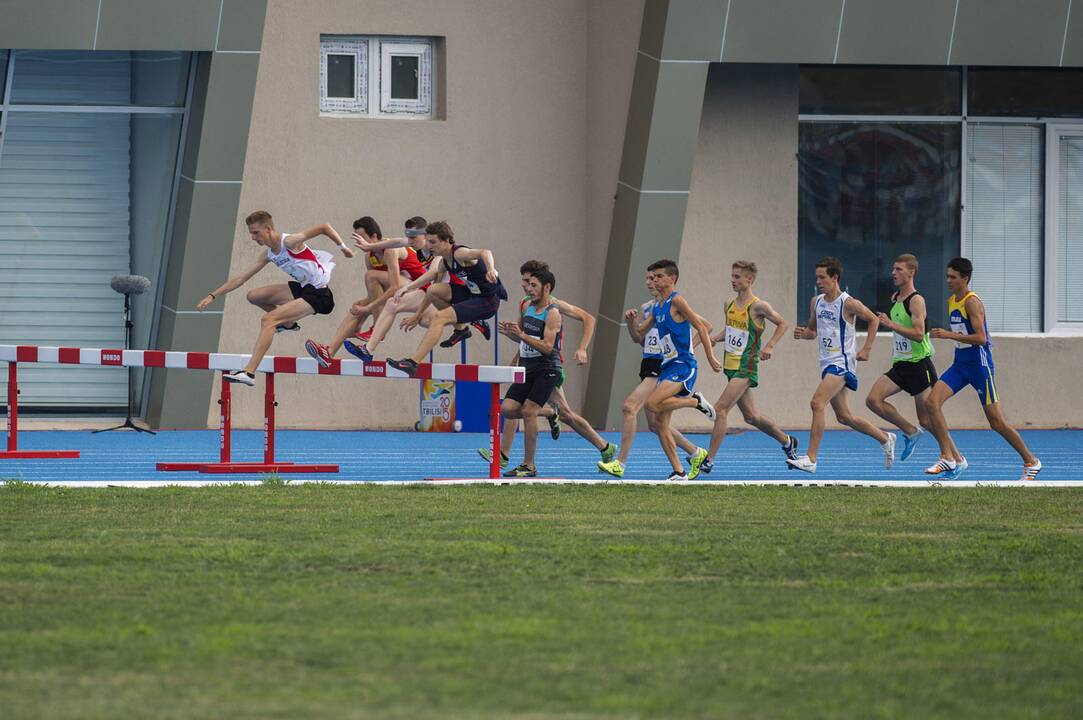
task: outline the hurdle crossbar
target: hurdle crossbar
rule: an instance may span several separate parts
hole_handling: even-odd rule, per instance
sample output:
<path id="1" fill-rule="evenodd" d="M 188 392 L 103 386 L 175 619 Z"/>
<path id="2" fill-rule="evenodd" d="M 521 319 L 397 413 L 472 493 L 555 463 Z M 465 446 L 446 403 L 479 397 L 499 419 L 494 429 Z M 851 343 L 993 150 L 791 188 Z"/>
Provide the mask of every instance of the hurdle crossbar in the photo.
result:
<path id="1" fill-rule="evenodd" d="M 192 470 L 211 473 L 244 472 L 338 472 L 338 465 L 301 465 L 274 460 L 275 374 L 297 374 L 410 379 L 409 375 L 380 361 L 343 360 L 333 359 L 328 367 L 323 367 L 313 358 L 285 356 L 266 356 L 256 369 L 266 376 L 265 399 L 265 434 L 264 463 L 237 463 L 230 460 L 231 405 L 229 383 L 222 382 L 220 425 L 221 436 L 219 463 L 159 463 L 159 470 Z M 0 360 L 9 364 L 8 453 L 0 453 L 0 457 L 78 457 L 78 451 L 17 451 L 35 455 L 10 455 L 17 445 L 17 404 L 11 401 L 18 393 L 15 367 L 19 363 L 42 363 L 208 370 L 227 372 L 243 369 L 249 361 L 250 355 L 197 352 L 58 347 L 25 345 L 0 345 Z M 491 383 L 490 410 L 490 441 L 492 453 L 490 477 L 499 478 L 500 446 L 499 383 L 524 383 L 526 370 L 521 367 L 460 364 L 423 363 L 412 378 Z"/>

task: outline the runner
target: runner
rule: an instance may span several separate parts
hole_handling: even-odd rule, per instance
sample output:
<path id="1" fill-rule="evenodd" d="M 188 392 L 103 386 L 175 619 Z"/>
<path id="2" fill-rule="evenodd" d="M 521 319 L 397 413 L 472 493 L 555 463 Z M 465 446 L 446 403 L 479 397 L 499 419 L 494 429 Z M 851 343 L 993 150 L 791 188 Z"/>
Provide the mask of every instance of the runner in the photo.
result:
<path id="1" fill-rule="evenodd" d="M 809 473 L 815 473 L 818 451 L 825 428 L 825 411 L 827 404 L 831 404 L 838 422 L 878 440 L 885 455 L 885 467 L 890 468 L 894 460 L 895 434 L 883 432 L 867 421 L 852 414 L 847 403 L 847 391 L 857 391 L 856 362 L 867 360 L 874 342 L 879 323 L 877 316 L 857 299 L 842 291 L 840 285 L 842 264 L 836 257 L 825 257 L 815 265 L 816 284 L 821 293 L 812 299 L 808 326 L 796 326 L 793 334 L 796 339 L 818 339 L 821 379 L 811 400 L 812 422 L 807 454 L 786 461 L 790 466 Z M 855 353 L 855 320 L 858 316 L 868 322 L 867 339 L 861 350 Z"/>
<path id="2" fill-rule="evenodd" d="M 772 420 L 756 412 L 752 389 L 758 386 L 758 363 L 771 359 L 774 348 L 785 334 L 788 324 L 768 303 L 753 295 L 751 288 L 756 278 L 757 268 L 753 262 L 739 260 L 733 263 L 731 270 L 731 287 L 738 293 L 725 307 L 725 327 L 711 342 L 724 342 L 723 371 L 727 378 L 727 385 L 714 405 L 717 415 L 707 456 L 699 463 L 693 463 L 688 479 L 695 479 L 700 472 L 708 473 L 712 471 L 716 455 L 726 435 L 728 413 L 735 404 L 740 410 L 745 422 L 776 440 L 788 459 L 797 459 L 798 438 L 783 433 Z M 771 322 L 776 326 L 771 339 L 761 346 L 766 320 Z"/>
<path id="3" fill-rule="evenodd" d="M 892 278 L 897 292 L 892 296 L 891 314 L 877 313 L 880 325 L 893 331 L 893 357 L 891 369 L 877 380 L 867 396 L 866 405 L 872 412 L 895 425 L 903 432 L 903 447 L 898 459 L 904 461 L 909 458 L 924 431 L 906 420 L 886 398 L 904 390 L 913 397 L 918 420 L 921 426 L 929 427 L 927 399 L 938 376 L 932 361 L 933 347 L 926 329 L 926 307 L 924 298 L 916 291 L 914 280 L 919 265 L 916 256 L 904 253 L 895 259 L 892 270 Z"/>
<path id="4" fill-rule="evenodd" d="M 274 333 L 286 330 L 299 330 L 298 320 L 313 314 L 330 314 L 334 307 L 333 294 L 327 286 L 334 266 L 329 253 L 309 248 L 307 241 L 322 235 L 331 239 L 349 259 L 354 255 L 330 224 L 317 225 L 298 233 L 285 233 L 275 230 L 272 216 L 267 211 L 259 210 L 246 217 L 245 222 L 251 239 L 264 250 L 255 264 L 239 275 L 232 277 L 201 300 L 195 308 L 202 312 L 217 298 L 243 285 L 269 263 L 274 263 L 292 278 L 288 283 L 263 286 L 248 292 L 246 300 L 264 310 L 259 333 L 250 360 L 244 369 L 224 374 L 225 381 L 251 386 L 255 384 L 255 372 L 270 346 Z"/>
<path id="5" fill-rule="evenodd" d="M 555 440 L 560 436 L 560 421 L 564 421 L 599 451 L 604 461 L 610 461 L 618 448 L 603 439 L 586 420 L 572 410 L 562 387 L 566 379 L 561 352 L 558 382 L 548 400 L 548 405 L 556 412 L 544 415 L 549 423 L 551 437 Z M 550 302 L 558 310 L 562 317 L 575 319 L 583 323 L 584 329 L 579 345 L 574 354 L 577 365 L 585 365 L 588 361 L 587 349 L 593 337 L 596 321 L 593 315 L 578 307 L 557 298 L 550 291 Z M 525 311 L 532 300 L 531 281 L 539 271 L 549 271 L 549 264 L 536 260 L 529 260 L 520 267 L 522 287 L 526 297 L 520 302 L 520 317 L 524 316 Z M 518 421 L 505 423 L 501 436 L 501 467 L 507 466 L 519 425 Z M 491 459 L 491 449 L 479 447 L 478 452 L 488 463 Z M 513 365 L 521 360 L 518 353 L 512 360 Z"/>
<path id="6" fill-rule="evenodd" d="M 388 360 L 388 365 L 413 377 L 419 364 L 438 342 L 444 326 L 457 323 L 464 324 L 491 318 L 496 314 L 500 301 L 507 298 L 507 293 L 500 282 L 491 250 L 474 249 L 454 243 L 454 235 L 447 222 L 439 221 L 426 226 L 426 234 L 430 247 L 437 256 L 427 272 L 396 293 L 400 298 L 412 290 L 429 284 L 426 294 L 427 298 L 438 310 L 432 315 L 427 333 L 412 357 L 399 360 Z M 452 276 L 458 277 L 464 284 L 435 283 L 436 278 L 445 270 Z M 402 324 L 409 331 L 421 321 L 417 313 Z M 461 332 L 469 333 L 469 328 L 464 328 Z"/>
<path id="7" fill-rule="evenodd" d="M 652 328 L 644 334 L 638 333 L 638 326 L 644 324 L 650 316 L 656 299 L 653 271 L 647 270 L 645 284 L 651 299 L 638 309 L 628 309 L 625 314 L 625 323 L 632 340 L 643 348 L 639 374 L 640 382 L 627 397 L 622 406 L 622 436 L 619 455 L 614 460 L 598 462 L 598 470 L 617 477 L 623 477 L 627 461 L 637 430 L 637 415 L 643 407 L 649 431 L 656 432 L 655 414 L 643 405 L 656 386 L 661 370 L 662 356 L 657 328 Z M 679 431 L 671 427 L 670 432 L 676 444 L 687 454 L 686 459 L 694 470 L 706 457 L 707 451 L 693 444 Z"/>
<path id="8" fill-rule="evenodd" d="M 366 252 L 367 264 L 365 279 L 368 295 L 365 299 L 354 302 L 340 324 L 331 342 L 325 345 L 310 339 L 305 342 L 306 351 L 324 367 L 328 367 L 332 359 L 348 338 L 356 334 L 367 316 L 375 316 L 378 320 L 385 303 L 389 300 L 403 283 L 404 278 L 413 280 L 427 272 L 412 247 L 378 247 L 377 243 L 382 242 L 382 233 L 377 222 L 371 216 L 364 216 L 354 222 L 355 245 Z M 348 347 L 351 353 L 364 359 L 353 347 Z"/>
<path id="9" fill-rule="evenodd" d="M 647 268 L 654 273 L 654 282 L 658 298 L 646 323 L 637 326 L 637 333 L 645 335 L 653 328 L 658 331 L 662 362 L 656 386 L 646 401 L 646 405 L 655 415 L 655 431 L 673 470 L 666 480 L 688 480 L 676 451 L 676 443 L 670 431 L 670 419 L 674 410 L 693 406 L 713 421 L 717 418 L 714 409 L 700 391 L 692 393 L 698 370 L 693 350 L 692 331 L 694 327 L 706 353 L 712 370 L 720 372 L 722 367 L 714 354 L 710 341 L 710 325 L 692 309 L 686 300 L 673 289 L 679 278 L 679 269 L 674 261 L 666 259 L 654 263 Z"/>
<path id="10" fill-rule="evenodd" d="M 952 340 L 956 343 L 953 363 L 934 386 L 929 398 L 928 408 L 933 430 L 940 445 L 941 455 L 937 463 L 925 471 L 930 474 L 940 474 L 945 479 L 955 479 L 969 466 L 959 453 L 950 435 L 942 410 L 945 401 L 967 385 L 972 386 L 977 393 L 990 427 L 1003 437 L 1022 458 L 1024 465 L 1020 480 L 1034 480 L 1042 468 L 1041 462 L 1029 449 L 1019 434 L 1004 418 L 995 384 L 995 372 L 984 306 L 979 297 L 969 289 L 973 268 L 970 259 L 959 257 L 948 262 L 947 285 L 951 295 L 948 300 L 950 331 L 939 328 L 931 330 L 931 337 Z"/>

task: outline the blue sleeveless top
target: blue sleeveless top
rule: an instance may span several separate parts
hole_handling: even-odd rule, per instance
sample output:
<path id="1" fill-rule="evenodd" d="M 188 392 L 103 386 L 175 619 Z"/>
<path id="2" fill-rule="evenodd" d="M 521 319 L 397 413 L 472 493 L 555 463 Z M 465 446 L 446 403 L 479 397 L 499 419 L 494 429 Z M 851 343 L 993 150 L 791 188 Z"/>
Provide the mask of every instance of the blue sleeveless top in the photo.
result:
<path id="1" fill-rule="evenodd" d="M 654 327 L 658 330 L 663 366 L 675 361 L 681 362 L 693 366 L 697 364 L 691 348 L 692 334 L 692 324 L 686 319 L 681 322 L 676 322 L 672 316 L 671 309 L 672 299 L 678 295 L 675 290 L 663 301 L 655 303 L 651 310 L 653 317 Z"/>

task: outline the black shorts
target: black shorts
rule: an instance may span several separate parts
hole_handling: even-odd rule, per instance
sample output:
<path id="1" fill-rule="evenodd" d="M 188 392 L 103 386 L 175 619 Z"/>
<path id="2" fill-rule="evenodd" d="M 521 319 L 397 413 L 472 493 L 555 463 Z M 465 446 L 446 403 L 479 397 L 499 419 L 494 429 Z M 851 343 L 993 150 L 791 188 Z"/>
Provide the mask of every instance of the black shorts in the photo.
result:
<path id="1" fill-rule="evenodd" d="M 905 361 L 896 362 L 885 375 L 900 388 L 912 396 L 917 396 L 925 390 L 932 387 L 938 380 L 937 372 L 930 358 L 926 357 L 921 360 L 913 362 Z"/>
<path id="2" fill-rule="evenodd" d="M 641 380 L 648 378 L 655 378 L 659 377 L 661 369 L 661 357 L 643 357 L 641 361 L 639 376 Z"/>
<path id="3" fill-rule="evenodd" d="M 295 299 L 300 298 L 306 301 L 313 309 L 316 314 L 332 314 L 334 307 L 334 299 L 331 289 L 326 287 L 318 289 L 309 284 L 302 286 L 297 281 L 289 281 L 288 285 L 294 298 Z"/>
<path id="4" fill-rule="evenodd" d="M 464 285 L 451 284 L 451 304 L 456 314 L 456 320 L 460 323 L 465 323 L 488 319 L 494 316 L 497 312 L 500 300 L 497 294 L 480 295 L 474 294 Z"/>
<path id="5" fill-rule="evenodd" d="M 560 368 L 544 368 L 536 370 L 527 370 L 525 382 L 510 385 L 504 398 L 522 404 L 528 399 L 540 406 L 544 406 L 552 393 L 558 386 L 561 375 Z"/>

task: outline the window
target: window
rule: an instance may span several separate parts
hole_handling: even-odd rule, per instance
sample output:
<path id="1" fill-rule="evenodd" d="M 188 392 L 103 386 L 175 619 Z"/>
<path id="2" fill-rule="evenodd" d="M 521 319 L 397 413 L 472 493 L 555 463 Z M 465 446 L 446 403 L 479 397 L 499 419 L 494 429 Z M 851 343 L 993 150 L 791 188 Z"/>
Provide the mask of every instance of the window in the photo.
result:
<path id="1" fill-rule="evenodd" d="M 434 40 L 430 38 L 409 38 L 374 36 L 321 36 L 320 111 L 327 114 L 367 117 L 395 117 L 429 119 L 434 118 Z"/>
<path id="2" fill-rule="evenodd" d="M 1053 280 L 1047 287 L 1053 298 L 1047 296 L 1046 329 L 1083 329 L 1083 128 L 1077 126 L 1050 127 L 1048 137 L 1049 151 L 1046 156 L 1051 167 L 1047 175 L 1047 193 L 1050 224 L 1047 252 L 1047 277 Z"/>
<path id="3" fill-rule="evenodd" d="M 967 73 L 968 115 L 974 117 L 1083 117 L 1083 95 L 1079 92 L 1083 84 L 1083 69 L 1056 69 L 970 68 Z"/>
<path id="4" fill-rule="evenodd" d="M 804 114 L 867 115 L 958 115 L 961 111 L 961 70 L 957 68 L 930 68 L 835 66 L 801 66 L 799 81 L 799 113 Z"/>

